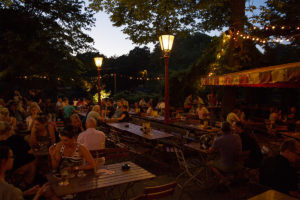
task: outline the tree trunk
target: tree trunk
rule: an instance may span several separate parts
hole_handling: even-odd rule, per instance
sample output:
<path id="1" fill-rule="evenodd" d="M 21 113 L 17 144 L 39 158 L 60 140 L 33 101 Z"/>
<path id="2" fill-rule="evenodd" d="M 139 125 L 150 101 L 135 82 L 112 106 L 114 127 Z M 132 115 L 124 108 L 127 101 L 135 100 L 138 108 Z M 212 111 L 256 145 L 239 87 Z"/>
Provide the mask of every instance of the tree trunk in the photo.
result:
<path id="1" fill-rule="evenodd" d="M 238 31 L 242 32 L 244 29 L 244 25 L 246 20 L 245 13 L 245 0 L 229 0 L 232 13 L 230 23 L 230 34 L 231 36 L 229 48 L 229 61 L 228 66 L 233 69 L 239 68 L 240 64 L 240 56 L 236 56 L 236 54 L 241 54 L 243 50 L 242 42 L 233 36 Z"/>

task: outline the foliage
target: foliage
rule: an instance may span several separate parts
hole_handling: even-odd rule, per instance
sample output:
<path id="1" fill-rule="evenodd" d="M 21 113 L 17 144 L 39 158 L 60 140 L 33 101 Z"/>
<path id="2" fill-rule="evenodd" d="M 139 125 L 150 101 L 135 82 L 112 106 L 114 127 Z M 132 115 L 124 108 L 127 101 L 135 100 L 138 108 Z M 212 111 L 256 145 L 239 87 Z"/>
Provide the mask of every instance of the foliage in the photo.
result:
<path id="1" fill-rule="evenodd" d="M 91 50 L 90 44 L 94 40 L 82 31 L 87 30 L 94 24 L 93 13 L 89 8 L 84 9 L 84 2 L 76 0 L 60 1 L 52 1 L 44 0 L 38 1 L 32 0 L 20 1 L 16 0 L 8 8 L 0 1 L 0 41 L 0 60 L 1 78 L 11 79 L 17 76 L 26 76 L 30 77 L 37 76 L 46 76 L 54 85 L 58 84 L 58 77 L 62 83 L 68 83 L 73 84 L 72 79 L 76 79 L 80 77 L 80 72 L 82 68 L 82 64 L 78 59 L 73 56 L 74 53 L 87 50 Z"/>
<path id="2" fill-rule="evenodd" d="M 240 16 L 239 21 L 245 21 L 246 18 L 243 12 L 245 9 L 245 0 L 203 0 L 197 1 L 185 0 L 187 1 L 171 0 L 156 1 L 150 0 L 138 0 L 134 1 L 128 0 L 90 0 L 90 7 L 97 11 L 104 11 L 111 15 L 110 18 L 114 26 L 123 27 L 123 32 L 128 35 L 131 40 L 135 43 L 145 44 L 151 42 L 156 42 L 159 35 L 166 34 L 186 35 L 186 34 L 200 31 L 215 30 L 215 29 L 222 30 L 222 28 L 231 26 L 235 21 L 236 16 Z"/>
<path id="3" fill-rule="evenodd" d="M 143 98 L 147 101 L 151 98 L 156 102 L 161 99 L 160 95 L 159 95 L 156 93 L 146 93 L 141 91 L 135 92 L 137 91 L 133 92 L 126 90 L 124 90 L 114 95 L 114 99 L 118 99 L 116 100 L 123 98 L 129 101 L 131 104 L 138 101 L 142 98 Z"/>
<path id="4" fill-rule="evenodd" d="M 300 25 L 300 17 L 299 13 L 300 9 L 300 5 L 298 0 L 266 0 L 265 5 L 260 7 L 260 12 L 252 17 L 252 23 L 259 24 L 264 27 L 269 25 L 277 27 L 275 29 L 261 30 L 256 29 L 253 33 L 259 35 L 266 37 L 273 36 L 294 37 L 293 44 L 299 45 L 300 43 L 299 30 L 295 29 Z M 283 29 L 280 27 L 286 27 Z"/>

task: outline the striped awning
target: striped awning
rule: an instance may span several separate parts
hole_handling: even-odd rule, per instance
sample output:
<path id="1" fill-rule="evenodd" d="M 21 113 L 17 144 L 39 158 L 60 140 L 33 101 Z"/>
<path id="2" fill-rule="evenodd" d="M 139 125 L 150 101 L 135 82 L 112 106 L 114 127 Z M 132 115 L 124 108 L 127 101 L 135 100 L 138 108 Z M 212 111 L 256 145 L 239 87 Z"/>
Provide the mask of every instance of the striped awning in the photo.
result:
<path id="1" fill-rule="evenodd" d="M 201 78 L 201 86 L 228 86 L 251 87 L 277 87 L 296 88 L 300 88 L 300 62 L 295 62 L 297 63 L 292 63 L 274 66 L 266 67 L 243 71 L 227 74 L 216 76 Z"/>

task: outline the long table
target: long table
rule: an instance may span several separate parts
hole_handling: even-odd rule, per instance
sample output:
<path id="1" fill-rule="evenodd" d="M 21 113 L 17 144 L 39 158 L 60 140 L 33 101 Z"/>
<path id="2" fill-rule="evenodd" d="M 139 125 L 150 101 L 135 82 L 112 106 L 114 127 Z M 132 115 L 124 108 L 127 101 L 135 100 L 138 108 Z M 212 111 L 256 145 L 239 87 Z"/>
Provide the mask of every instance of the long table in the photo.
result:
<path id="1" fill-rule="evenodd" d="M 149 172 L 141 167 L 137 165 L 132 162 L 125 162 L 121 163 L 107 165 L 104 166 L 106 170 L 113 172 L 110 174 L 104 174 L 96 175 L 91 171 L 87 173 L 87 176 L 83 177 L 76 177 L 69 179 L 69 185 L 65 186 L 60 186 L 59 183 L 60 180 L 52 174 L 48 174 L 47 177 L 49 183 L 55 194 L 59 197 L 67 195 L 90 191 L 103 188 L 125 184 L 133 183 L 139 181 L 151 179 L 157 176 Z M 122 165 L 125 163 L 129 164 L 131 168 L 126 171 L 122 170 Z"/>
<path id="2" fill-rule="evenodd" d="M 140 137 L 150 140 L 162 139 L 163 138 L 172 137 L 173 135 L 166 132 L 154 129 L 151 128 L 151 132 L 152 133 L 148 134 L 143 133 L 142 128 L 142 126 L 131 123 L 126 122 L 122 122 L 120 123 L 108 123 L 107 125 L 111 127 L 119 130 L 124 131 L 128 133 L 131 133 Z"/>

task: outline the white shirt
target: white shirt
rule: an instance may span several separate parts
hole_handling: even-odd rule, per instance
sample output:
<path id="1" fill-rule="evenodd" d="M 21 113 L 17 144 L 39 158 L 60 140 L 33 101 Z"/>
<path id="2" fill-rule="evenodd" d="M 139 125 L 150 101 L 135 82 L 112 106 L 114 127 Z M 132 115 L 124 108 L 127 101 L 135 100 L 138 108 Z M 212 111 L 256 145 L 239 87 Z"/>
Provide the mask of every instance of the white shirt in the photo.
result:
<path id="1" fill-rule="evenodd" d="M 106 138 L 105 134 L 101 131 L 99 131 L 94 128 L 88 128 L 87 130 L 79 134 L 78 139 L 77 137 L 77 142 L 85 146 L 89 150 L 97 150 L 104 149 L 105 147 L 105 138 Z"/>

